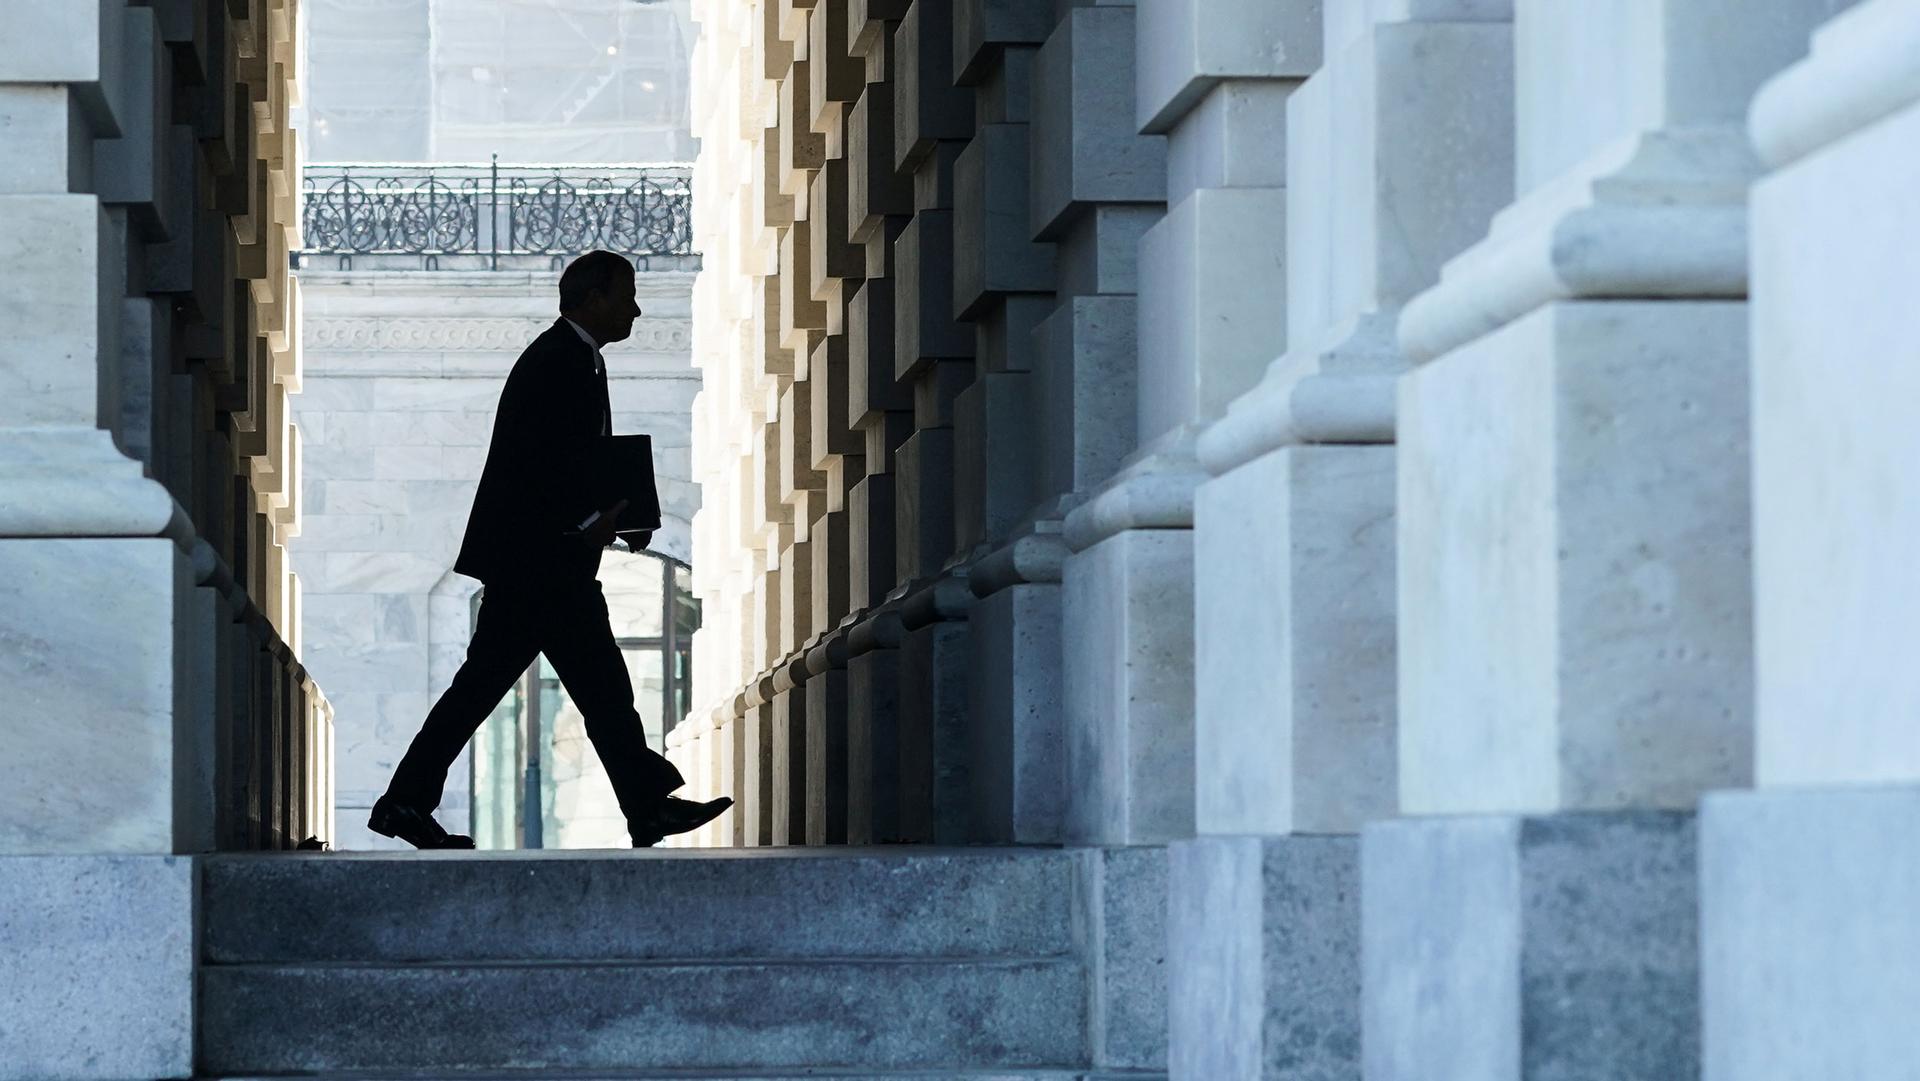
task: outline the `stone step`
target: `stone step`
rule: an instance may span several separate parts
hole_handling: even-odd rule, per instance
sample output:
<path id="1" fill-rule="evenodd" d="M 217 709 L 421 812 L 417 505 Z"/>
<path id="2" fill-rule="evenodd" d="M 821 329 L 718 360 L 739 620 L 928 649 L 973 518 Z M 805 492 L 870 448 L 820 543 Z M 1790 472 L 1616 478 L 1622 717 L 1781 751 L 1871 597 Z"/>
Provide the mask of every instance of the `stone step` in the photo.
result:
<path id="1" fill-rule="evenodd" d="M 340 1071 L 303 1075 L 309 1081 L 1167 1081 L 1165 1072 L 1068 1069 L 906 1070 L 837 1070 L 805 1073 L 725 1070 L 647 1070 L 579 1071 L 542 1069 L 451 1073 L 442 1071 Z M 275 1081 L 288 1075 L 255 1074 L 203 1077 L 203 1081 Z"/>
<path id="2" fill-rule="evenodd" d="M 199 1052 L 201 1073 L 214 1076 L 316 1074 L 338 1071 L 429 1070 L 442 1074 L 491 1070 L 705 1070 L 710 1078 L 734 1070 L 780 1077 L 783 1070 L 816 1078 L 836 1070 L 950 1070 L 945 1076 L 1020 1077 L 1020 1071 L 1067 1070 L 1088 1060 L 1086 971 L 1072 960 L 931 958 L 921 960 L 813 960 L 704 963 L 602 963 L 225 965 L 202 969 Z"/>
<path id="3" fill-rule="evenodd" d="M 208 964 L 298 962 L 709 960 L 713 959 L 1062 957 L 1073 952 L 1073 903 L 1082 854 L 1058 850 L 798 850 L 714 851 L 295 854 L 215 856 L 203 861 L 203 957 Z"/>

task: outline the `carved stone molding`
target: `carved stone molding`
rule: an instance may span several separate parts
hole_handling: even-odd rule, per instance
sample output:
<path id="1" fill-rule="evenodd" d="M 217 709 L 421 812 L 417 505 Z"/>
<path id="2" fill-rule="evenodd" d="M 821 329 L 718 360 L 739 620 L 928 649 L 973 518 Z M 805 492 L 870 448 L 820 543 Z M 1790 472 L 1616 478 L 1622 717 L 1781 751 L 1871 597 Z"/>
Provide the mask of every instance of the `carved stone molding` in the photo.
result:
<path id="1" fill-rule="evenodd" d="M 307 319 L 304 324 L 304 340 L 308 349 L 331 351 L 369 351 L 386 350 L 423 352 L 460 351 L 517 352 L 552 323 L 549 317 L 492 318 Z M 622 348 L 661 353 L 685 353 L 691 347 L 691 322 L 687 320 L 642 320 Z"/>

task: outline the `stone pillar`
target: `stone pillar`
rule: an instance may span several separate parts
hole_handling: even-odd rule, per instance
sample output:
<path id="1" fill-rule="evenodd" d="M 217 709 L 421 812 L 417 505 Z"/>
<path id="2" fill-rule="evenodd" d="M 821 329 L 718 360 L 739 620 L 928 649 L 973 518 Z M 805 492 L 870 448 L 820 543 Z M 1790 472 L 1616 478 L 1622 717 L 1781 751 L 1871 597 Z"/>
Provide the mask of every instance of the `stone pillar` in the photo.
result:
<path id="1" fill-rule="evenodd" d="M 1265 37 L 1245 33 L 1252 16 L 1217 22 L 1175 5 L 1161 16 L 1169 25 L 1141 28 L 1143 56 L 1155 55 L 1161 123 L 1173 123 L 1174 174 L 1201 184 L 1169 216 L 1163 263 L 1185 268 L 1199 251 L 1270 260 L 1275 268 L 1211 266 L 1212 281 L 1177 279 L 1212 305 L 1194 307 L 1195 358 L 1160 374 L 1155 400 L 1187 402 L 1186 422 L 1211 419 L 1198 451 L 1216 478 L 1199 488 L 1196 510 L 1196 840 L 1175 846 L 1175 927 L 1184 940 L 1174 956 L 1172 1075 L 1292 1077 L 1314 1070 L 1359 1070 L 1358 845 L 1353 833 L 1395 809 L 1394 492 L 1392 381 L 1406 366 L 1391 337 L 1399 307 L 1438 276 L 1442 260 L 1478 238 L 1510 189 L 1510 28 L 1503 11 L 1446 3 L 1409 11 L 1321 11 L 1314 5 L 1263 6 Z M 1305 1017 L 1320 1031 L 1309 1060 L 1283 1051 Z M 1265 215 L 1271 246 L 1237 248 L 1217 234 L 1241 236 Z M 1236 988 L 1224 1028 L 1205 988 L 1225 978 Z M 1213 72 L 1241 73 L 1208 87 Z"/>
<path id="2" fill-rule="evenodd" d="M 0 735 L 7 747 L 0 776 L 0 1031 L 9 1075 L 58 1078 L 187 1077 L 192 1071 L 196 895 L 192 852 L 290 846 L 323 824 L 303 812 L 330 755 L 303 753 L 326 715 L 291 649 L 297 592 L 280 548 L 297 527 L 296 438 L 287 429 L 286 396 L 298 390 L 298 297 L 286 276 L 297 163 L 286 105 L 297 96 L 294 12 L 284 0 L 146 5 L 21 0 L 0 14 L 0 424 Z"/>
<path id="3" fill-rule="evenodd" d="M 1399 342 L 1418 367 L 1399 388 L 1399 795 L 1402 814 L 1455 816 L 1370 826 L 1364 844 L 1365 1053 L 1368 1079 L 1592 1074 L 1620 1078 L 1691 1076 L 1698 1058 L 1693 804 L 1703 790 L 1751 778 L 1751 654 L 1747 428 L 1746 193 L 1756 165 L 1741 121 L 1760 81 L 1805 52 L 1807 32 L 1832 6 L 1823 0 L 1776 4 L 1762 20 L 1742 5 L 1662 2 L 1581 11 L 1539 0 L 1515 4 L 1516 202 L 1402 314 Z"/>
<path id="4" fill-rule="evenodd" d="M 969 587 L 980 600 L 968 610 L 966 681 L 967 836 L 987 843 L 1059 843 L 1064 801 L 1060 601 L 1059 491 L 1049 483 L 1041 353 L 1033 331 L 1054 307 L 1055 246 L 1034 240 L 1029 226 L 1033 84 L 1039 49 L 1054 26 L 1048 6 L 1008 0 L 965 0 L 953 6 L 952 66 L 955 82 L 972 89 L 975 104 L 971 140 L 955 161 L 955 311 L 973 325 L 974 378 L 956 402 L 956 549 L 970 558 Z"/>
<path id="5" fill-rule="evenodd" d="M 1707 1081 L 1775 1081 L 1812 1075 L 1886 1081 L 1911 1072 L 1920 1048 L 1910 1017 L 1920 994 L 1913 957 L 1920 944 L 1920 856 L 1912 841 L 1920 825 L 1920 740 L 1912 720 L 1920 689 L 1908 656 L 1919 594 L 1907 554 L 1920 514 L 1920 495 L 1905 464 L 1917 448 L 1900 404 L 1911 395 L 1920 328 L 1911 299 L 1920 283 L 1913 195 L 1920 171 L 1913 149 L 1920 132 L 1920 11 L 1914 5 L 1873 0 L 1833 19 L 1813 37 L 1811 56 L 1763 88 L 1751 111 L 1751 135 L 1769 172 L 1753 189 L 1751 222 L 1757 791 L 1711 795 L 1702 806 L 1700 879 L 1704 1066 Z"/>
<path id="6" fill-rule="evenodd" d="M 1137 376 L 1138 251 L 1141 237 L 1161 218 L 1168 184 L 1164 137 L 1140 134 L 1135 104 L 1136 11 L 1131 4 L 1062 8 L 1036 59 L 1032 94 L 1030 226 L 1032 238 L 1055 243 L 1059 303 L 1036 332 L 1043 343 L 1046 395 L 1050 425 L 1055 491 L 1072 492 L 1062 534 L 1070 554 L 1063 562 L 1062 622 L 1066 792 L 1062 837 L 1072 843 L 1149 845 L 1191 833 L 1191 548 L 1189 536 L 1191 475 L 1177 450 L 1122 460 L 1139 445 L 1137 409 L 1130 401 Z"/>

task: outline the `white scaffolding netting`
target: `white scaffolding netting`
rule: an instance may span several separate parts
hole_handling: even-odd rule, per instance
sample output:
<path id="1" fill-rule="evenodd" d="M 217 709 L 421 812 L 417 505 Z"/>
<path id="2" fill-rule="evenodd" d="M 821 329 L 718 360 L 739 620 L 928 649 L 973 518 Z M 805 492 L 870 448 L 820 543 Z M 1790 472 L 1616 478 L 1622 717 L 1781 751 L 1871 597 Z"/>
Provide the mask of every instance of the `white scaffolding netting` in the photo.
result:
<path id="1" fill-rule="evenodd" d="M 496 152 L 504 162 L 690 161 L 696 149 L 688 130 L 689 69 L 694 33 L 687 0 L 307 0 L 309 84 L 308 150 L 313 161 L 384 160 L 483 161 Z"/>

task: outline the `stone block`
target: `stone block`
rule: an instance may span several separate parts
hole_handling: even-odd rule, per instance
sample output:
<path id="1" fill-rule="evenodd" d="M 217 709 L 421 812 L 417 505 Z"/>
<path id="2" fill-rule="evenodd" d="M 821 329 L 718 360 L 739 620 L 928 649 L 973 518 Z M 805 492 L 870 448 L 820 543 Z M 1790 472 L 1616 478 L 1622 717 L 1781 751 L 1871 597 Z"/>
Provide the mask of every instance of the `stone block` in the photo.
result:
<path id="1" fill-rule="evenodd" d="M 1554 304 L 1425 366 L 1401 382 L 1399 405 L 1400 799 L 1406 814 L 1691 806 L 1703 790 L 1747 783 L 1752 767 L 1746 308 L 1738 302 L 1620 302 Z"/>
<path id="2" fill-rule="evenodd" d="M 1040 466 L 1046 458 L 1040 403 L 1032 388 L 1039 378 L 1023 372 L 982 372 L 962 394 L 955 407 L 956 470 L 955 521 L 957 550 L 968 550 L 978 543 L 1004 538 L 1042 498 Z"/>
<path id="3" fill-rule="evenodd" d="M 955 550 L 954 505 L 954 432 L 949 427 L 917 430 L 899 449 L 896 461 L 897 484 L 895 490 L 895 578 L 899 583 L 936 574 Z"/>
<path id="4" fill-rule="evenodd" d="M 861 454 L 864 450 L 864 439 L 848 422 L 848 412 L 851 399 L 849 341 L 845 333 L 825 336 L 815 349 L 809 364 L 807 402 L 810 412 L 810 467 L 821 472 L 828 468 L 831 456 Z"/>
<path id="5" fill-rule="evenodd" d="M 1321 2 L 1311 0 L 1137 0 L 1136 9 L 1138 56 L 1136 119 L 1141 131 L 1166 132 L 1176 126 L 1201 98 L 1226 79 L 1304 79 L 1320 68 L 1322 49 Z"/>
<path id="6" fill-rule="evenodd" d="M 879 604 L 892 589 L 896 579 L 895 479 L 891 474 L 869 475 L 854 484 L 848 496 L 849 610 L 860 611 Z"/>
<path id="7" fill-rule="evenodd" d="M 118 39 L 121 19 L 114 3 L 75 3 L 70 0 L 26 0 L 8 4 L 0 14 L 0 83 L 56 83 L 97 84 L 110 73 L 114 55 L 108 38 Z"/>
<path id="8" fill-rule="evenodd" d="M 0 396 L 0 427 L 96 424 L 100 361 L 116 352 L 111 314 L 101 303 L 103 276 L 113 264 L 111 231 L 95 196 L 51 194 L 47 195 L 0 195 L 0 267 L 0 324 L 11 328 L 0 340 L 0 383 L 21 391 Z"/>
<path id="9" fill-rule="evenodd" d="M 967 697 L 968 625 L 962 621 L 936 622 L 905 633 L 899 648 L 899 803 L 901 839 L 913 843 L 949 845 L 969 841 L 968 815 L 970 790 L 968 755 L 969 711 Z"/>
<path id="10" fill-rule="evenodd" d="M 860 284 L 849 300 L 845 319 L 847 330 L 847 425 L 856 428 L 868 427 L 880 413 L 905 411 L 911 408 L 910 391 L 896 382 L 895 282 L 888 279 L 870 279 Z"/>
<path id="11" fill-rule="evenodd" d="M 74 107 L 69 88 L 62 84 L 0 84 L 0 123 L 7 125 L 10 153 L 4 167 L 0 167 L 0 193 L 11 195 L 67 194 L 73 186 L 89 182 L 86 157 L 76 149 L 90 143 L 93 131 Z"/>
<path id="12" fill-rule="evenodd" d="M 1910 1076 L 1920 1057 L 1920 1030 L 1911 1023 L 1920 995 L 1920 970 L 1912 962 L 1920 953 L 1920 853 L 1912 841 L 1920 831 L 1920 788 L 1909 785 L 1712 794 L 1703 802 L 1700 819 L 1703 1081 L 1775 1081 L 1819 1077 L 1893 1081 Z"/>
<path id="13" fill-rule="evenodd" d="M 1169 1081 L 1214 1081 L 1225 1078 L 1272 1081 L 1359 1077 L 1361 1052 L 1360 845 L 1357 837 L 1302 836 L 1294 837 L 1203 837 L 1169 846 L 1168 971 Z"/>
<path id="14" fill-rule="evenodd" d="M 1106 845 L 1155 844 L 1192 836 L 1194 822 L 1193 543 L 1187 530 L 1124 531 L 1070 557 L 1066 563 L 1063 600 L 1064 686 L 1067 785 L 1066 838 L 1069 843 Z"/>
<path id="15" fill-rule="evenodd" d="M 746 708 L 739 735 L 743 768 L 737 806 L 732 813 L 744 825 L 738 844 L 748 848 L 773 844 L 773 776 L 777 766 L 774 754 L 772 705 L 763 704 Z"/>
<path id="16" fill-rule="evenodd" d="M 885 86 L 867 90 L 853 105 L 846 122 L 847 169 L 848 239 L 859 244 L 868 241 L 887 216 L 911 215 L 913 209 L 911 184 L 897 171 L 894 152 L 893 97 Z"/>
<path id="17" fill-rule="evenodd" d="M 1053 296 L 1042 294 L 1013 294 L 1000 298 L 1000 302 L 983 311 L 975 323 L 976 359 L 981 373 L 1016 372 L 1035 373 L 1039 368 L 1039 344 L 1034 334 L 1041 323 L 1050 316 L 1058 306 Z M 1032 390 L 1036 412 L 1044 411 L 1040 388 L 1037 384 Z"/>
<path id="18" fill-rule="evenodd" d="M 1037 46 L 1044 43 L 1055 25 L 1056 14 L 1052 6 L 1023 0 L 956 0 L 953 9 L 953 71 L 959 83 L 971 85 L 981 81 L 1006 46 Z"/>
<path id="19" fill-rule="evenodd" d="M 1361 845 L 1364 1076 L 1370 1081 L 1525 1081 L 1585 1077 L 1632 1081 L 1667 1081 L 1698 1076 L 1700 1035 L 1695 824 L 1691 815 L 1663 812 L 1404 819 L 1368 826 Z"/>
<path id="20" fill-rule="evenodd" d="M 1135 10 L 1130 6 L 1100 6 L 1069 8 L 1039 53 L 1034 76 L 1034 113 L 1030 133 L 1033 178 L 1029 225 L 1035 238 L 1052 239 L 1072 214 L 1093 203 L 1158 203 L 1165 200 L 1166 159 L 1164 138 L 1140 135 L 1134 114 Z"/>
<path id="21" fill-rule="evenodd" d="M 1089 865 L 1080 880 L 1082 914 L 1078 944 L 1088 962 L 1091 996 L 1088 1036 L 1095 1068 L 1164 1072 L 1167 1064 L 1168 992 L 1166 965 L 1168 943 L 1168 853 L 1165 847 L 1100 848 L 1083 854 Z"/>
<path id="22" fill-rule="evenodd" d="M 1163 206 L 1099 204 L 1078 215 L 1058 232 L 1055 259 L 1057 292 L 1064 296 L 1083 296 L 1133 294 L 1139 292 L 1139 251 L 1142 238 L 1161 217 Z"/>
<path id="23" fill-rule="evenodd" d="M 1920 701 L 1920 673 L 1906 646 L 1920 630 L 1920 587 L 1905 539 L 1920 527 L 1920 496 L 1902 462 L 1920 449 L 1920 435 L 1898 403 L 1920 388 L 1920 371 L 1898 359 L 1916 338 L 1914 306 L 1905 300 L 1915 280 L 1911 227 L 1889 228 L 1906 213 L 1920 170 L 1911 150 L 1920 134 L 1920 106 L 1910 106 L 1760 181 L 1753 193 L 1753 434 L 1758 778 L 1767 785 L 1920 782 L 1920 744 L 1912 721 Z"/>
<path id="24" fill-rule="evenodd" d="M 899 714 L 899 662 L 897 649 L 880 649 L 850 657 L 848 664 L 848 844 L 859 845 L 901 841 L 899 770 L 890 767 L 900 759 Z"/>
<path id="25" fill-rule="evenodd" d="M 847 3 L 816 4 L 808 16 L 808 51 L 811 115 L 807 119 L 813 130 L 827 130 L 838 109 L 860 96 L 865 86 L 865 67 L 862 58 L 848 52 L 853 36 L 849 23 L 851 13 Z"/>
<path id="26" fill-rule="evenodd" d="M 1050 292 L 1053 286 L 1053 246 L 1031 241 L 1027 224 L 1026 202 L 1029 185 L 1027 126 L 1018 124 L 985 124 L 956 161 L 954 226 L 957 261 L 953 274 L 953 309 L 962 319 L 975 320 L 994 294 Z"/>
<path id="27" fill-rule="evenodd" d="M 1201 486 L 1196 500 L 1194 533 L 1196 710 L 1197 826 L 1202 834 L 1348 833 L 1396 808 L 1395 448 L 1388 446 L 1289 447 L 1262 457 Z"/>
<path id="28" fill-rule="evenodd" d="M 805 690 L 801 688 L 777 693 L 769 705 L 772 718 L 771 829 L 770 844 L 778 846 L 806 843 L 807 782 L 807 726 Z"/>
<path id="29" fill-rule="evenodd" d="M 1287 186 L 1287 102 L 1301 84 L 1295 79 L 1253 82 L 1230 82 L 1213 89 L 1198 101 L 1168 136 L 1168 203 L 1177 205 L 1202 188 L 1283 188 Z"/>
<path id="30" fill-rule="evenodd" d="M 175 770 L 183 753 L 191 761 L 186 707 L 192 702 L 191 661 L 198 647 L 181 617 L 196 584 L 187 558 L 170 538 L 46 538 L 0 539 L 0 642 L 0 698 L 13 704 L 0 723 L 8 749 L 0 768 L 0 854 L 155 854 L 176 851 L 176 794 Z"/>
<path id="31" fill-rule="evenodd" d="M 72 856 L 0 856 L 0 1020 L 6 1076 L 61 1081 L 116 1081 L 133 1078 L 183 1078 L 194 1074 L 195 981 L 197 914 L 194 860 L 168 856 L 76 855 Z"/>
<path id="32" fill-rule="evenodd" d="M 953 213 L 946 210 L 926 210 L 915 215 L 896 240 L 894 379 L 907 382 L 938 361 L 972 358 L 974 343 L 970 329 L 954 319 L 955 263 Z"/>
<path id="33" fill-rule="evenodd" d="M 171 141 L 163 137 L 170 122 L 171 72 L 162 53 L 153 14 L 149 9 L 127 8 L 121 13 L 124 21 L 123 57 L 124 70 L 118 74 L 124 84 L 126 101 L 121 111 L 119 137 L 95 142 L 93 167 L 96 191 L 105 205 L 127 205 L 143 236 L 157 239 L 165 234 L 161 214 L 165 209 L 165 186 L 169 170 L 165 155 Z"/>
<path id="34" fill-rule="evenodd" d="M 940 140 L 965 140 L 973 134 L 973 114 L 970 93 L 954 84 L 952 37 L 954 0 L 914 0 L 894 32 L 894 138 L 895 168 L 908 171 L 929 154 Z"/>
<path id="35" fill-rule="evenodd" d="M 980 600 L 969 611 L 967 680 L 970 840 L 992 844 L 1048 845 L 1061 843 L 1066 786 L 1062 690 L 1061 586 L 1056 583 L 1017 584 Z"/>
<path id="36" fill-rule="evenodd" d="M 1046 440 L 1046 492 L 1085 491 L 1112 475 L 1137 444 L 1136 365 L 1137 305 L 1130 295 L 1070 298 L 1039 326 L 1034 335 L 1045 361 L 1039 371 Z"/>
<path id="37" fill-rule="evenodd" d="M 795 62 L 778 89 L 778 123 L 775 128 L 779 152 L 779 175 L 773 178 L 775 188 L 788 195 L 802 194 L 805 189 L 794 186 L 803 183 L 806 173 L 820 168 L 825 160 L 825 136 L 812 128 L 811 78 L 807 61 L 801 60 Z"/>
<path id="38" fill-rule="evenodd" d="M 1258 382 L 1272 360 L 1286 351 L 1286 194 L 1284 188 L 1201 189 L 1173 207 L 1142 237 L 1139 249 L 1140 270 L 1138 403 L 1140 436 L 1144 443 L 1181 425 L 1221 415 L 1229 403 Z"/>
<path id="39" fill-rule="evenodd" d="M 807 277 L 813 298 L 824 303 L 837 302 L 838 279 L 862 277 L 865 272 L 865 251 L 849 239 L 853 231 L 849 215 L 849 161 L 843 157 L 828 160 L 812 177 L 806 226 L 811 232 L 811 259 Z"/>
<path id="40" fill-rule="evenodd" d="M 805 684 L 807 729 L 805 789 L 806 793 L 806 832 L 803 843 L 812 846 L 847 844 L 848 839 L 849 781 L 849 714 L 851 703 L 848 674 L 844 669 L 831 668 L 810 677 Z"/>
<path id="41" fill-rule="evenodd" d="M 1438 280 L 1442 264 L 1485 237 L 1489 222 L 1513 195 L 1512 30 L 1505 22 L 1403 22 L 1379 26 L 1328 56 L 1328 66 L 1289 97 L 1287 119 L 1289 267 L 1287 308 L 1292 343 L 1312 349 L 1332 346 L 1350 332 L 1350 321 L 1366 312 L 1395 310 Z M 1422 103 L 1418 106 L 1385 108 L 1381 102 Z"/>
<path id="42" fill-rule="evenodd" d="M 1524 16 L 1514 22 L 1517 38 L 1515 95 L 1525 119 L 1518 143 L 1518 188 L 1523 194 L 1575 169 L 1621 140 L 1650 129 L 1743 125 L 1755 93 L 1767 79 L 1806 54 L 1810 31 L 1848 4 L 1824 0 L 1789 0 L 1769 8 L 1766 18 L 1749 18 L 1743 10 L 1674 2 L 1644 9 L 1620 9 L 1592 19 L 1561 6 L 1518 5 Z M 1702 61 L 1706 49 L 1721 60 L 1715 64 Z"/>
<path id="43" fill-rule="evenodd" d="M 808 592 L 811 605 L 810 633 L 806 636 L 808 640 L 837 626 L 850 611 L 849 598 L 849 537 L 850 515 L 845 510 L 828 512 L 816 519 L 811 528 L 809 546 L 812 559 L 811 587 Z"/>

